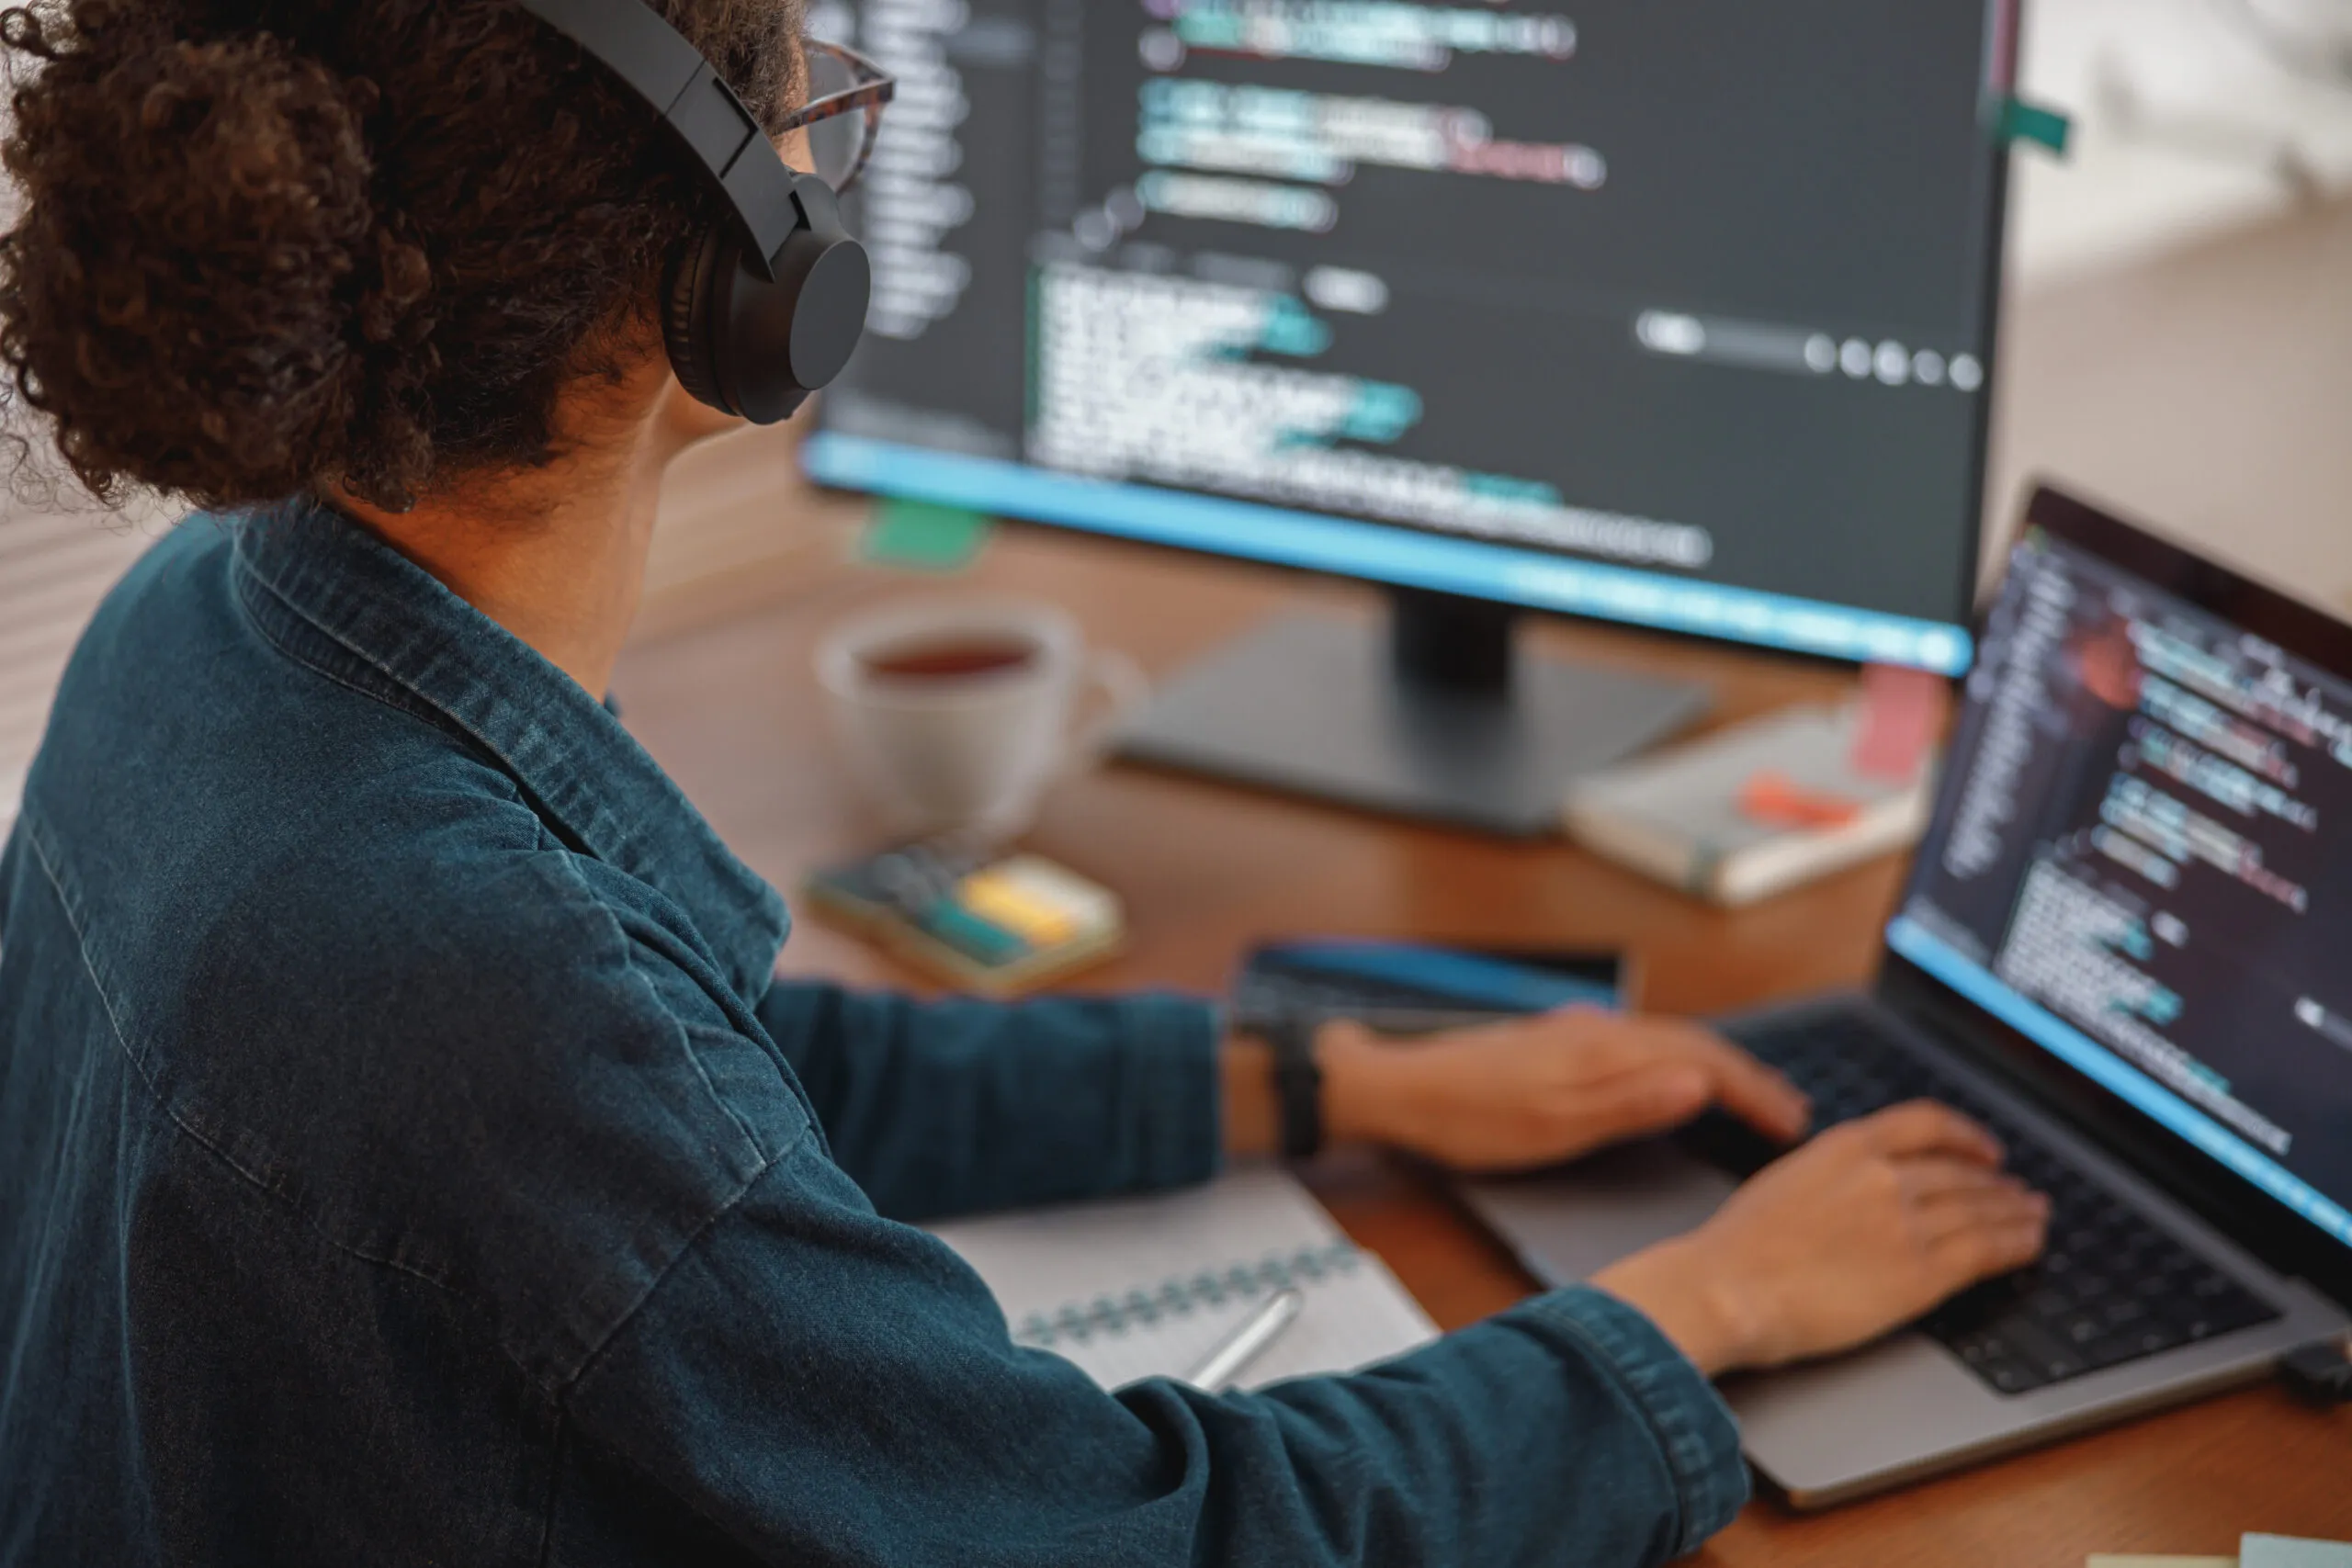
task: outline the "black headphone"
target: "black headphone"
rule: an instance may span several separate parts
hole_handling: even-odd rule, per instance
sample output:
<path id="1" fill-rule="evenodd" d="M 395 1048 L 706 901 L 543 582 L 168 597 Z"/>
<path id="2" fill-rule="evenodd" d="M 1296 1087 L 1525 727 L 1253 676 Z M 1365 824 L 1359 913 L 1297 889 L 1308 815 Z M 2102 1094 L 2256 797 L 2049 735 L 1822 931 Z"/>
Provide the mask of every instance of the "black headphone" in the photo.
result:
<path id="1" fill-rule="evenodd" d="M 701 51 L 640 0 L 519 0 L 523 6 L 605 65 L 656 112 L 723 196 L 730 214 L 693 236 L 672 260 L 664 281 L 663 324 L 670 360 L 684 390 L 709 406 L 763 425 L 782 422 L 841 373 L 860 340 L 870 300 L 873 272 L 865 251 L 842 227 L 836 193 L 819 177 L 788 167 L 752 115 Z"/>

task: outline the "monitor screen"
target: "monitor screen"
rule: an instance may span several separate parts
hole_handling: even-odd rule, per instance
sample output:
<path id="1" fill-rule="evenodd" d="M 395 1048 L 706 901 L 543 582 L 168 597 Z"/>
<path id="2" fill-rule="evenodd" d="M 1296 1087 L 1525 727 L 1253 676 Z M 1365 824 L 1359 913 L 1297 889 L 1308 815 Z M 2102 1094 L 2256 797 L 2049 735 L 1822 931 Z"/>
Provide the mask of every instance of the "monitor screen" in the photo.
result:
<path id="1" fill-rule="evenodd" d="M 1835 657 L 1960 671 L 1967 666 L 2004 170 L 1986 112 L 2007 54 L 2007 0 L 1535 0 L 1531 5 L 1351 0 L 832 0 L 813 7 L 816 28 L 862 47 L 902 79 L 853 213 L 877 268 L 868 340 L 824 409 L 806 462 L 820 480 L 1223 554 Z"/>
<path id="2" fill-rule="evenodd" d="M 2352 912 L 2352 682 L 2049 530 L 2032 528 L 2022 539 L 1989 621 L 1934 824 L 1889 943 L 1895 951 L 2342 1242 L 2352 1244 L 2352 976 L 2340 949 Z M 2278 602 L 2239 583 L 2240 598 Z"/>

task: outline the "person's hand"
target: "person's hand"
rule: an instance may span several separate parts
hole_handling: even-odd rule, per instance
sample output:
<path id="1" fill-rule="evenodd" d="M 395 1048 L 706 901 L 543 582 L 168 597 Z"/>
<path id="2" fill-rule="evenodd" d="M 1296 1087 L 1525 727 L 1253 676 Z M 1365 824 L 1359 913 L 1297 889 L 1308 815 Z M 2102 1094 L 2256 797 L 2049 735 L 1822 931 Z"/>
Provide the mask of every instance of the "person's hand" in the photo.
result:
<path id="1" fill-rule="evenodd" d="M 2003 1152 L 1990 1134 L 1949 1108 L 1920 1101 L 1830 1129 L 1745 1184 L 1701 1229 L 1605 1269 L 1591 1281 L 1646 1314 L 1704 1372 L 1774 1365 L 1852 1348 L 1915 1318 L 1971 1283 L 2028 1265 L 2044 1247 L 2050 1204 L 1999 1169 Z"/>
<path id="2" fill-rule="evenodd" d="M 1781 1143 L 1802 1136 L 1810 1116 L 1806 1100 L 1784 1077 L 1698 1025 L 1580 1009 L 1404 1043 L 1388 1042 L 1351 1022 L 1328 1025 L 1317 1044 L 1324 1074 L 1327 1122 L 1334 1139 L 1381 1142 L 1467 1172 L 1527 1170 L 1564 1161 L 1613 1143 L 1672 1129 L 1717 1103 Z"/>

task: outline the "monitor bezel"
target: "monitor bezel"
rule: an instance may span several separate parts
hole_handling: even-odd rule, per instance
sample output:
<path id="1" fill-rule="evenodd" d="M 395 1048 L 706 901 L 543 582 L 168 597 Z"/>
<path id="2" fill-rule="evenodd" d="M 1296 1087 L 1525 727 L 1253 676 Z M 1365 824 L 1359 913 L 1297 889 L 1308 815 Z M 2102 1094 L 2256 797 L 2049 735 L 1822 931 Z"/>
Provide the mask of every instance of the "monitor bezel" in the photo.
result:
<path id="1" fill-rule="evenodd" d="M 2301 1279 L 2352 1309 L 2352 1248 L 2018 1031 L 1967 998 L 1889 947 L 1883 952 L 1878 987 L 1880 998 L 1974 1062 L 2019 1085 L 2126 1164 L 2282 1274 Z M 2352 682 L 2352 626 L 2147 529 L 2046 484 L 2039 484 L 2024 510 L 2024 530 L 2040 530 L 2257 637 L 2326 673 Z"/>

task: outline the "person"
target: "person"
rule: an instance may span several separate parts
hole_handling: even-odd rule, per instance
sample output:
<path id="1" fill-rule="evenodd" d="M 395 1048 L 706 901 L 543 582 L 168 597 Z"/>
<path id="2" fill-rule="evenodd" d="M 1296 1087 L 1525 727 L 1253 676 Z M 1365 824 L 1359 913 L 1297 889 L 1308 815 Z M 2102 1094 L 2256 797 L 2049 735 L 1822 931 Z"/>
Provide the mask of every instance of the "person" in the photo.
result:
<path id="1" fill-rule="evenodd" d="M 624 729 L 605 699 L 639 590 L 663 467 L 725 423 L 683 394 L 665 359 L 656 305 L 665 264 L 713 203 L 640 105 L 514 0 L 34 0 L 0 18 L 16 83 L 4 154 L 23 204 L 0 249 L 0 354 L 65 464 L 99 496 L 160 491 L 198 510 L 152 548 L 100 609 L 68 671 L 0 875 L 0 1562 L 942 1564 L 1636 1564 L 1693 1551 L 1747 1495 L 1736 1430 L 1708 1376 L 1853 1347 L 2038 1249 L 2046 1209 L 2006 1176 L 1989 1136 L 1945 1110 L 1912 1105 L 1818 1136 L 1747 1185 L 1702 1230 L 1371 1371 L 1217 1396 L 1161 1381 L 1107 1394 L 1057 1357 L 1017 1348 L 979 1280 L 912 1219 L 1188 1184 L 1275 1142 L 1276 1096 L 1264 1047 L 1224 1039 L 1209 1006 L 1171 997 L 930 1005 L 775 978 L 786 915 Z M 1791 1140 L 1806 1115 L 1791 1087 L 1695 1025 L 1582 1012 L 1400 1047 L 1340 1026 L 1317 1038 L 1329 1132 L 1476 1170 L 1534 1167 L 1722 1107 Z M 774 126 L 805 92 L 796 0 L 661 0 L 660 8 Z"/>

